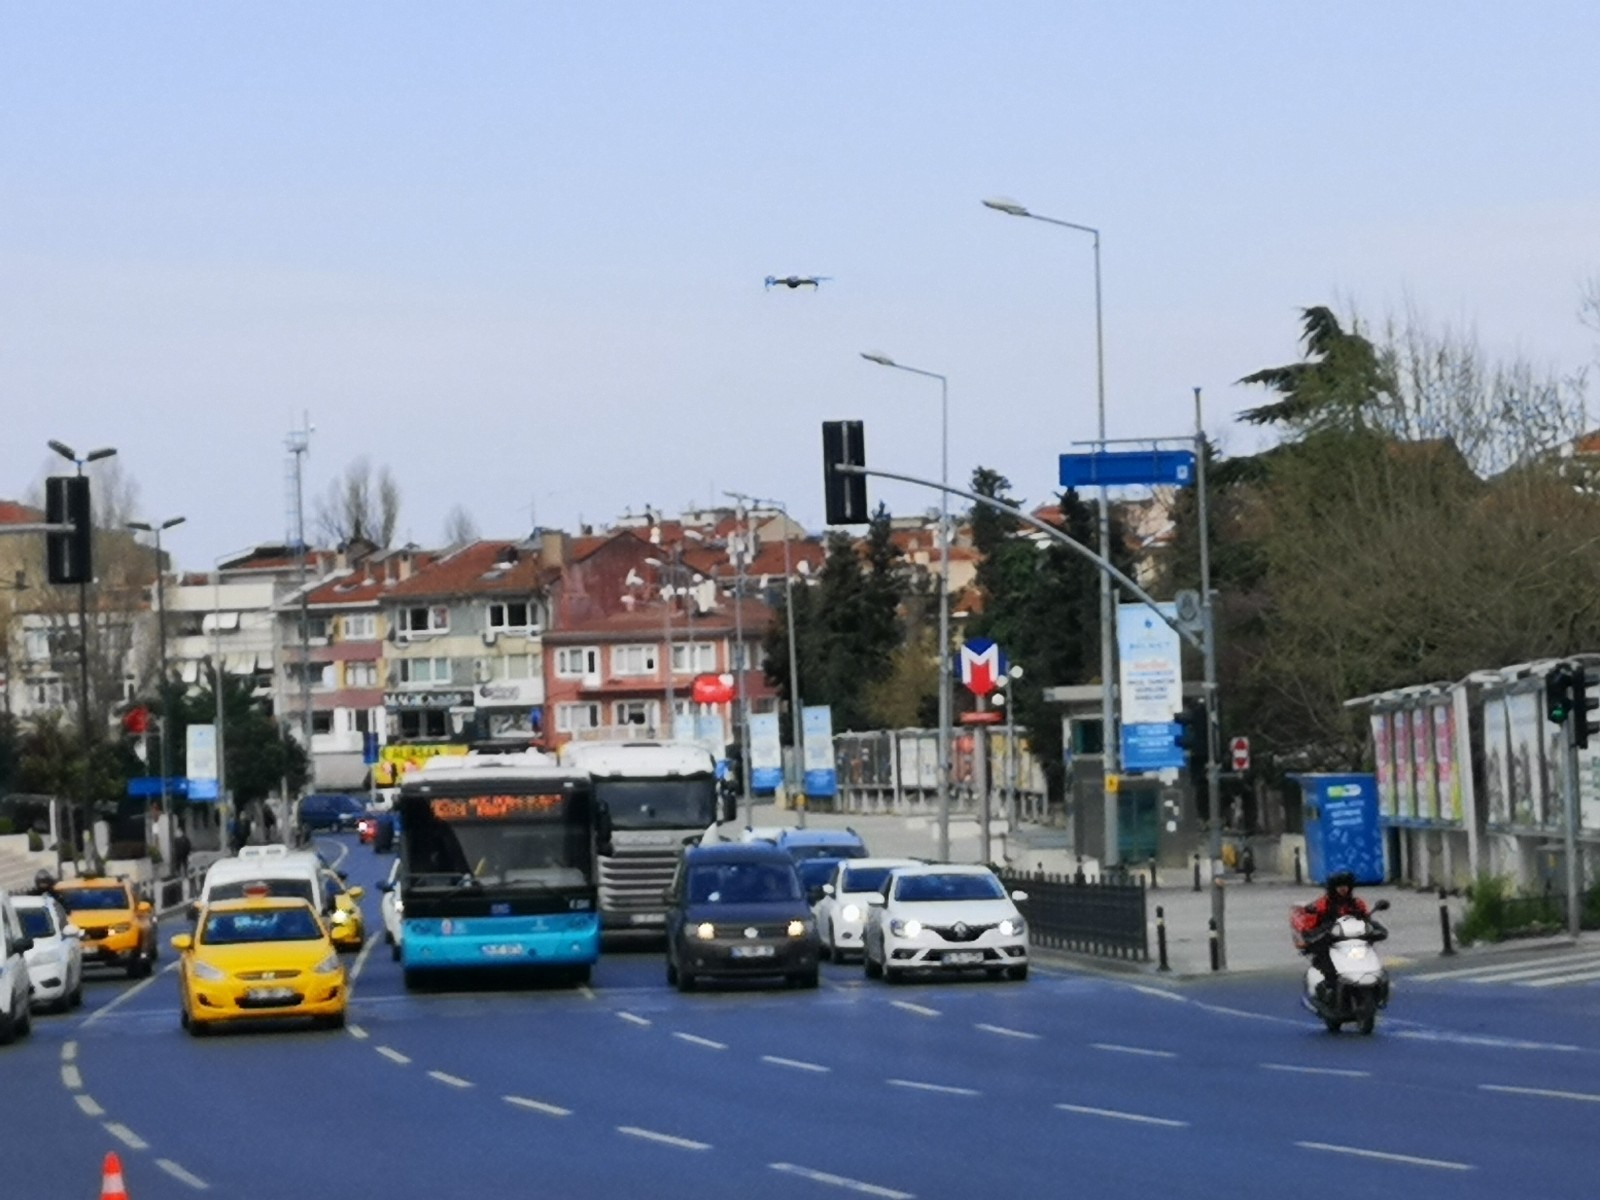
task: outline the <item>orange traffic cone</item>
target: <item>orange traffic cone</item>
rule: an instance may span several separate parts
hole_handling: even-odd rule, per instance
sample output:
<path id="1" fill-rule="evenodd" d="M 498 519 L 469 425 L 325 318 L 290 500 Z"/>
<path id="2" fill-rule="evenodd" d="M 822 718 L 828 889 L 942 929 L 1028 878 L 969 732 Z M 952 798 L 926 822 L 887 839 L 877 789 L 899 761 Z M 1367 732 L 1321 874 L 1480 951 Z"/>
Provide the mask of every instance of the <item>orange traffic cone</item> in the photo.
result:
<path id="1" fill-rule="evenodd" d="M 115 1152 L 107 1152 L 103 1165 L 100 1200 L 128 1200 L 120 1159 Z"/>

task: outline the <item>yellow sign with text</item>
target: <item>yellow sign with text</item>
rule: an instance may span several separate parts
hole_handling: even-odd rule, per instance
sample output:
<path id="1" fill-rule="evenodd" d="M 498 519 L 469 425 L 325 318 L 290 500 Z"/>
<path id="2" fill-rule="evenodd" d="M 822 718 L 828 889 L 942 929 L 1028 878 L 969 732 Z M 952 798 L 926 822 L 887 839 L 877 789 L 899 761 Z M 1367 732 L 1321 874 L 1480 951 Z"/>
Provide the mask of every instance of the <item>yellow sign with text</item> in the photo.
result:
<path id="1" fill-rule="evenodd" d="M 373 766 L 375 785 L 381 787 L 397 787 L 405 775 L 420 768 L 429 759 L 447 755 L 462 756 L 467 754 L 468 746 L 461 744 L 439 743 L 418 743 L 414 744 L 394 744 L 381 747 L 379 751 L 379 762 Z"/>

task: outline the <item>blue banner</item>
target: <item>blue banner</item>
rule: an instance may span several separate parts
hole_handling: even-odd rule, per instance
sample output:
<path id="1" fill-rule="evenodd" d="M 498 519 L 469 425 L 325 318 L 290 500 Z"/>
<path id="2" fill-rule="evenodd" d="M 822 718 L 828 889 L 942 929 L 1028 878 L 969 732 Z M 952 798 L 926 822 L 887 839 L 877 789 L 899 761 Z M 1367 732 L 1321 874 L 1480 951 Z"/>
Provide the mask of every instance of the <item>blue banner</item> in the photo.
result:
<path id="1" fill-rule="evenodd" d="M 809 706 L 802 709 L 802 721 L 804 740 L 804 790 L 807 797 L 831 797 L 837 794 L 837 785 L 831 722 L 831 706 Z"/>
<path id="2" fill-rule="evenodd" d="M 127 796 L 131 798 L 160 798 L 163 794 L 162 779 L 158 777 L 132 777 L 127 782 Z M 183 777 L 173 777 L 166 780 L 165 794 L 171 797 L 201 798 L 190 795 L 190 781 Z"/>
<path id="3" fill-rule="evenodd" d="M 748 719 L 750 767 L 750 784 L 752 792 L 759 795 L 772 795 L 783 783 L 781 737 L 778 713 L 752 713 Z"/>

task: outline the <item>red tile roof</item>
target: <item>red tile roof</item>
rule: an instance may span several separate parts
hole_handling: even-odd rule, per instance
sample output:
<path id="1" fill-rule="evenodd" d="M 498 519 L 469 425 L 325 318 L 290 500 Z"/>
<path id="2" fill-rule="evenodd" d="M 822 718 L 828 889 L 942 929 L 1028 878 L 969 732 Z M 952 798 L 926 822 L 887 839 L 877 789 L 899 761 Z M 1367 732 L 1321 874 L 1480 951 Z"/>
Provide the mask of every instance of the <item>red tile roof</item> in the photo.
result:
<path id="1" fill-rule="evenodd" d="M 29 524 L 43 522 L 46 515 L 41 511 L 16 501 L 0 500 L 0 525 Z"/>
<path id="2" fill-rule="evenodd" d="M 385 598 L 427 599 L 490 594 L 530 594 L 542 590 L 560 574 L 559 570 L 544 566 L 538 555 L 521 543 L 497 540 L 471 543 L 436 559 L 386 590 Z"/>

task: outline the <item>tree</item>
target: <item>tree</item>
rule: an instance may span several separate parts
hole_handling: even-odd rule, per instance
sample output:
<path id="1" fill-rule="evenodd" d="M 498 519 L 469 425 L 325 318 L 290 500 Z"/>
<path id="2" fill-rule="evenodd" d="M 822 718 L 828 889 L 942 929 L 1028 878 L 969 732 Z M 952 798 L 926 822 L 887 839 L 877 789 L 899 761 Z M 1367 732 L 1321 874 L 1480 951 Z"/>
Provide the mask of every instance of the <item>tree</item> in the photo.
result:
<path id="1" fill-rule="evenodd" d="M 447 515 L 444 528 L 443 544 L 447 546 L 463 545 L 478 540 L 481 536 L 479 526 L 468 510 L 462 504 L 455 504 Z"/>
<path id="2" fill-rule="evenodd" d="M 397 525 L 401 501 L 398 483 L 387 466 L 382 467 L 374 480 L 371 463 L 364 455 L 352 461 L 341 476 L 332 481 L 323 497 L 316 503 L 314 521 L 317 535 L 331 545 L 343 545 L 362 539 L 381 548 L 391 546 Z"/>

